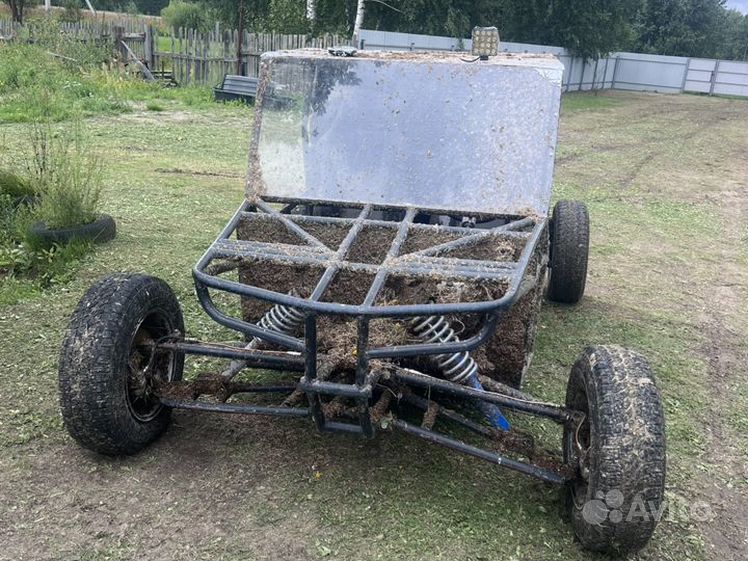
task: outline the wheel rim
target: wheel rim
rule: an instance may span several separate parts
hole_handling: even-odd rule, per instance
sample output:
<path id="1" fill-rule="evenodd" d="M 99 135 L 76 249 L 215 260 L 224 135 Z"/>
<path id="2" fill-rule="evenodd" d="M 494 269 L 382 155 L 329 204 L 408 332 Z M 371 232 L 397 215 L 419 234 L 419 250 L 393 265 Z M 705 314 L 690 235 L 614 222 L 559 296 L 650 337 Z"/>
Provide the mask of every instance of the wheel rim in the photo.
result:
<path id="1" fill-rule="evenodd" d="M 576 469 L 577 477 L 572 481 L 571 488 L 572 496 L 575 506 L 580 510 L 588 500 L 590 465 L 589 451 L 591 443 L 590 438 L 589 422 L 587 416 L 574 433 L 570 432 L 568 436 L 571 440 L 569 444 L 575 448 L 574 456 L 576 460 Z"/>
<path id="2" fill-rule="evenodd" d="M 164 351 L 154 351 L 154 343 L 171 334 L 174 328 L 166 313 L 157 309 L 144 318 L 137 327 L 132 337 L 129 348 L 125 389 L 128 407 L 133 417 L 143 423 L 151 421 L 161 413 L 163 408 L 156 391 L 161 383 L 173 381 L 176 359 L 174 352 Z"/>
<path id="3" fill-rule="evenodd" d="M 565 449 L 567 456 L 567 461 L 573 461 L 575 470 L 576 476 L 570 483 L 571 498 L 575 507 L 581 510 L 590 497 L 588 497 L 590 481 L 590 474 L 592 470 L 590 451 L 592 443 L 591 428 L 589 416 L 589 408 L 585 391 L 578 391 L 577 395 L 573 396 L 572 403 L 567 402 L 567 406 L 584 414 L 584 418 L 574 431 L 570 430 L 565 430 Z"/>

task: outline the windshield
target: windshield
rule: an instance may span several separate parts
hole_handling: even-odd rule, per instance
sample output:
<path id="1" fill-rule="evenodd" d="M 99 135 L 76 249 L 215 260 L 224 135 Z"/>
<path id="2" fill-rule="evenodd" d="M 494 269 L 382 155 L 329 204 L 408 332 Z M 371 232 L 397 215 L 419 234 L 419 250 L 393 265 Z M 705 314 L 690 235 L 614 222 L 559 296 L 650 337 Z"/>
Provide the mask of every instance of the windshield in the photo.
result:
<path id="1" fill-rule="evenodd" d="M 427 209 L 512 214 L 546 214 L 550 195 L 562 66 L 554 58 L 502 56 L 469 65 L 456 55 L 363 53 L 355 57 L 334 57 L 321 50 L 263 54 L 260 100 L 250 161 L 249 192 L 278 198 L 344 202 L 368 202 L 385 205 L 409 205 Z"/>

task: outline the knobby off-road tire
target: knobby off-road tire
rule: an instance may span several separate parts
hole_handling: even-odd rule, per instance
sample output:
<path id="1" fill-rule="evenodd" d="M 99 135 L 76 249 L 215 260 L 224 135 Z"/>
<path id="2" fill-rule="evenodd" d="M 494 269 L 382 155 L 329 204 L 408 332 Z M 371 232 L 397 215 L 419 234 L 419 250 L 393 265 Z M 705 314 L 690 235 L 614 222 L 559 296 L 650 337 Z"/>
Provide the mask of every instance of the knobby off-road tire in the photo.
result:
<path id="1" fill-rule="evenodd" d="M 163 281 L 154 277 L 135 274 L 116 274 L 104 278 L 95 283 L 81 299 L 73 314 L 61 349 L 59 369 L 59 397 L 63 420 L 69 434 L 83 446 L 101 454 L 112 455 L 134 454 L 156 439 L 168 426 L 171 410 L 160 404 L 154 391 L 158 381 L 181 380 L 184 357 L 181 353 L 158 352 L 154 356 L 149 343 L 177 332 L 184 333 L 183 316 L 178 302 L 169 286 Z"/>
<path id="2" fill-rule="evenodd" d="M 586 205 L 578 201 L 569 201 L 563 200 L 556 203 L 550 224 L 550 274 L 548 286 L 548 297 L 551 301 L 570 304 L 578 303 L 584 292 L 586 281 L 589 246 L 589 218 Z"/>
<path id="3" fill-rule="evenodd" d="M 578 467 L 577 479 L 568 486 L 568 504 L 575 534 L 586 549 L 622 554 L 639 550 L 648 542 L 656 526 L 663 499 L 666 466 L 664 417 L 660 399 L 649 365 L 641 355 L 623 348 L 612 346 L 596 346 L 587 348 L 573 366 L 567 388 L 566 406 L 584 412 L 587 418 L 574 433 L 567 428 L 564 435 L 564 456 Z"/>

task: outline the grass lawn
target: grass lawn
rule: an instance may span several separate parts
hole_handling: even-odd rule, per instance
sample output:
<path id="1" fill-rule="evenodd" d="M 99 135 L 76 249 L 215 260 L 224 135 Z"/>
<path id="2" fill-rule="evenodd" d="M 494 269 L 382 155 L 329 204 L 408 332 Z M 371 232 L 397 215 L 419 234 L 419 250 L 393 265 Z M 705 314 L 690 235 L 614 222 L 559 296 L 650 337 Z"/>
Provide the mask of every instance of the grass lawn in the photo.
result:
<path id="1" fill-rule="evenodd" d="M 151 100 L 161 109 L 88 119 L 98 149 L 109 163 L 102 210 L 117 218 L 119 236 L 79 262 L 75 280 L 40 291 L 32 282 L 0 280 L 0 544 L 0 559 L 192 559 L 215 558 L 282 559 L 599 559 L 575 545 L 559 489 L 401 435 L 380 435 L 372 443 L 316 433 L 311 422 L 178 413 L 164 438 L 134 458 L 104 459 L 80 449 L 63 431 L 57 407 L 56 356 L 70 312 L 93 280 L 112 271 L 144 271 L 167 279 L 183 303 L 189 336 L 224 341 L 233 336 L 204 316 L 194 296 L 190 269 L 241 201 L 251 108 L 198 104 L 188 109 L 174 101 Z M 542 397 L 562 399 L 570 366 L 585 345 L 607 341 L 637 348 L 651 360 L 663 395 L 668 427 L 668 495 L 672 508 L 639 559 L 743 559 L 746 551 L 746 382 L 746 102 L 741 100 L 615 92 L 598 95 L 574 94 L 564 97 L 555 182 L 555 198 L 580 198 L 590 206 L 592 243 L 587 293 L 579 307 L 544 306 L 527 390 Z M 0 124 L 0 164 L 23 142 L 23 124 Z"/>

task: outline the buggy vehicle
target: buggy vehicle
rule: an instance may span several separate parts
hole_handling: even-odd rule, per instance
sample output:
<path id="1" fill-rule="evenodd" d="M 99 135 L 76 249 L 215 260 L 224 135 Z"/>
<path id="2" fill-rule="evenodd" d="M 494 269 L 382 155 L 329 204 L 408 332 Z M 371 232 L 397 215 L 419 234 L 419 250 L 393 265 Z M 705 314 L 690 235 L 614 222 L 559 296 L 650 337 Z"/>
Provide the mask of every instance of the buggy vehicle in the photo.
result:
<path id="1" fill-rule="evenodd" d="M 552 56 L 504 54 L 467 60 L 460 54 L 358 52 L 340 56 L 316 49 L 263 54 L 249 157 L 245 200 L 193 269 L 196 294 L 207 316 L 240 335 L 232 344 L 188 339 L 179 302 L 165 281 L 141 274 L 114 274 L 99 281 L 85 294 L 73 314 L 61 351 L 59 378 L 60 402 L 66 430 L 83 446 L 105 455 L 134 454 L 157 438 L 168 426 L 172 409 L 309 418 L 318 430 L 373 438 L 378 432 L 399 431 L 566 488 L 571 522 L 581 544 L 588 549 L 622 552 L 640 549 L 650 539 L 657 520 L 636 505 L 659 510 L 664 495 L 665 451 L 663 411 L 650 367 L 640 354 L 617 346 L 588 346 L 571 368 L 564 404 L 549 403 L 522 391 L 531 356 L 542 299 L 569 304 L 578 302 L 585 288 L 589 239 L 588 210 L 579 202 L 559 201 L 549 213 L 563 66 Z M 528 415 L 556 423 L 561 442 L 557 450 L 547 450 L 522 425 Z M 194 355 L 227 360 L 220 368 L 183 381 L 184 358 Z"/>

